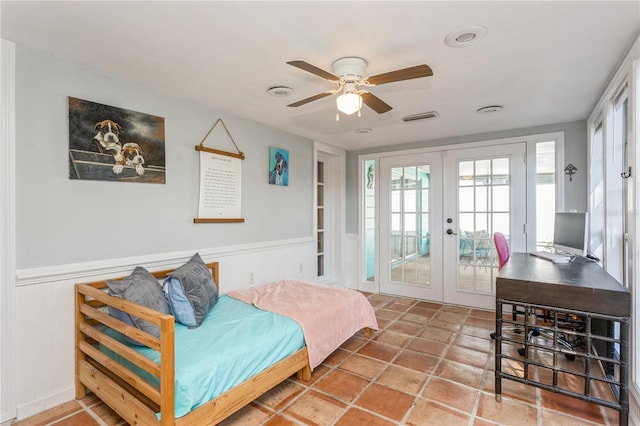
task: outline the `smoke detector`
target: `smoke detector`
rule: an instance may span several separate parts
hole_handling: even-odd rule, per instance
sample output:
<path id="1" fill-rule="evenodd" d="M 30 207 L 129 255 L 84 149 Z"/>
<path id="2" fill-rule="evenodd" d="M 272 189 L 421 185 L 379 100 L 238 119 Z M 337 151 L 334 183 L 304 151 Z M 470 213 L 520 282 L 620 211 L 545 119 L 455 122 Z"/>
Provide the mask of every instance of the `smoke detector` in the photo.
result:
<path id="1" fill-rule="evenodd" d="M 482 107 L 476 110 L 477 113 L 484 114 L 489 114 L 501 111 L 504 107 L 499 105 L 490 105 L 492 106 L 488 106 Z"/>
<path id="2" fill-rule="evenodd" d="M 272 96 L 277 97 L 284 97 L 288 96 L 293 93 L 293 89 L 289 87 L 283 86 L 275 86 L 268 89 L 267 88 L 267 93 Z"/>

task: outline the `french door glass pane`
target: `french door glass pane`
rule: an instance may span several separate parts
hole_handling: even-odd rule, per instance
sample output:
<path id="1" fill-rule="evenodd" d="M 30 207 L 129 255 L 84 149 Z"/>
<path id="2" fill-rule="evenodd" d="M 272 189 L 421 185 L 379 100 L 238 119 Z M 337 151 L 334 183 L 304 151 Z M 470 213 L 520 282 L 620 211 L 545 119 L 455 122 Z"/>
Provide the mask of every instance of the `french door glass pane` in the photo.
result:
<path id="1" fill-rule="evenodd" d="M 390 186 L 391 192 L 390 257 L 391 281 L 396 282 L 424 286 L 430 285 L 430 221 L 430 165 L 417 166 L 395 167 L 391 169 Z"/>
<path id="2" fill-rule="evenodd" d="M 509 211 L 510 202 L 509 185 L 501 185 L 499 186 L 494 186 L 492 189 L 493 194 L 492 201 L 492 211 L 501 211 L 505 212 Z"/>
<path id="3" fill-rule="evenodd" d="M 459 244 L 458 291 L 490 294 L 494 293 L 494 285 L 497 266 L 495 251 L 493 244 L 493 232 L 500 229 L 509 239 L 510 207 L 510 188 L 509 184 L 510 158 L 495 158 L 458 162 L 458 238 Z"/>

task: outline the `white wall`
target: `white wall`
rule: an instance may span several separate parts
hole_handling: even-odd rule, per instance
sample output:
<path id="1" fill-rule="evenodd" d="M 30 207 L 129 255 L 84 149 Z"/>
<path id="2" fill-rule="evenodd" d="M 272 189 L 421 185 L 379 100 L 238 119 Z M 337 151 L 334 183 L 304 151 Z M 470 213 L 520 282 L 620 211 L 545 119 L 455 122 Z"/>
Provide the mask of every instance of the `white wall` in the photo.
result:
<path id="1" fill-rule="evenodd" d="M 108 259 L 209 247 L 305 237 L 312 235 L 312 185 L 313 142 L 254 122 L 224 114 L 178 98 L 167 96 L 87 67 L 75 64 L 23 46 L 16 46 L 16 60 L 17 250 L 17 269 Z M 68 96 L 163 117 L 165 122 L 166 185 L 76 180 L 68 179 Z M 197 216 L 199 188 L 199 157 L 195 149 L 217 118 L 223 119 L 233 138 L 246 157 L 242 164 L 242 200 L 243 224 L 194 224 L 193 219 Z M 289 187 L 267 184 L 269 146 L 290 150 Z M 217 138 L 207 139 L 205 146 L 234 152 L 233 143 L 216 127 Z"/>
<path id="2" fill-rule="evenodd" d="M 198 250 L 206 261 L 220 260 L 220 284 L 222 293 L 249 286 L 249 277 L 253 275 L 255 284 L 286 278 L 314 280 L 315 242 L 313 236 L 313 146 L 312 141 L 177 98 L 167 96 L 81 65 L 75 64 L 23 46 L 15 47 L 15 139 L 3 137 L 3 143 L 11 143 L 15 149 L 15 205 L 7 208 L 15 217 L 15 245 L 1 242 L 12 251 L 11 280 L 1 282 L 3 297 L 8 294 L 15 315 L 2 308 L 2 383 L 12 383 L 11 399 L 1 399 L 15 406 L 1 411 L 23 418 L 74 398 L 74 348 L 73 287 L 75 283 L 126 275 L 138 264 L 151 270 L 178 266 Z M 165 117 L 166 181 L 165 185 L 71 180 L 68 176 L 68 135 L 67 96 Z M 217 118 L 222 118 L 246 158 L 242 164 L 242 224 L 193 224 L 198 208 L 199 176 L 199 155 L 194 149 Z M 289 187 L 282 187 L 267 184 L 269 146 L 288 149 L 290 154 Z M 233 152 L 233 144 L 226 138 L 208 140 L 204 145 Z M 9 347 L 15 356 L 13 362 L 5 356 Z"/>

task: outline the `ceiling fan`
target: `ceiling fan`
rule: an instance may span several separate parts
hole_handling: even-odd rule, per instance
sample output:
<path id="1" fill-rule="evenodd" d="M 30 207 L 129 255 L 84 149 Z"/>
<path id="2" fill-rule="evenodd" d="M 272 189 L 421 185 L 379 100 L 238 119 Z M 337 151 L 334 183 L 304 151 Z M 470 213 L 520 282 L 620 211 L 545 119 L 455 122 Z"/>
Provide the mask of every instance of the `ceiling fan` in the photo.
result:
<path id="1" fill-rule="evenodd" d="M 333 74 L 301 60 L 289 61 L 288 64 L 313 74 L 337 84 L 337 89 L 321 93 L 288 105 L 288 107 L 298 107 L 334 94 L 339 94 L 337 101 L 338 110 L 349 115 L 358 111 L 358 117 L 363 103 L 379 114 L 390 111 L 392 107 L 370 92 L 366 88 L 377 85 L 418 78 L 433 76 L 433 71 L 429 66 L 424 64 L 367 77 L 366 75 L 367 61 L 358 57 L 344 57 L 333 62 L 332 66 Z M 335 120 L 339 120 L 338 112 Z"/>

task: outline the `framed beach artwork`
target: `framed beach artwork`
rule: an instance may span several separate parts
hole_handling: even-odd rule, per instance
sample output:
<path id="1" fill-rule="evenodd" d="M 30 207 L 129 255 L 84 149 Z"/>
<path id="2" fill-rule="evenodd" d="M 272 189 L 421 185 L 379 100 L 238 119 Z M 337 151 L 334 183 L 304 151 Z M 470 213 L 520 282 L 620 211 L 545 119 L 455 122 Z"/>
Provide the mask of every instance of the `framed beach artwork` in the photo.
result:
<path id="1" fill-rule="evenodd" d="M 165 165 L 165 133 L 164 118 L 152 115 L 97 103 L 72 97 L 68 97 L 69 115 L 69 179 L 151 183 L 165 184 L 166 180 Z"/>
<path id="2" fill-rule="evenodd" d="M 289 153 L 289 151 L 287 150 L 275 147 L 269 147 L 269 184 L 284 186 L 288 186 Z"/>

